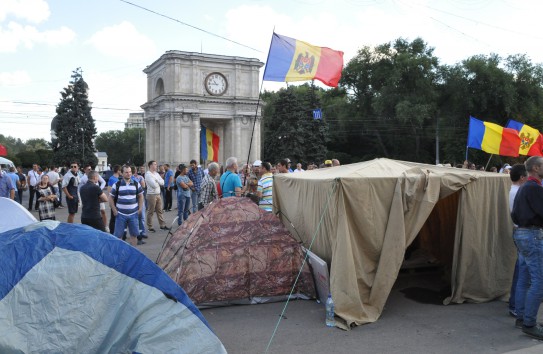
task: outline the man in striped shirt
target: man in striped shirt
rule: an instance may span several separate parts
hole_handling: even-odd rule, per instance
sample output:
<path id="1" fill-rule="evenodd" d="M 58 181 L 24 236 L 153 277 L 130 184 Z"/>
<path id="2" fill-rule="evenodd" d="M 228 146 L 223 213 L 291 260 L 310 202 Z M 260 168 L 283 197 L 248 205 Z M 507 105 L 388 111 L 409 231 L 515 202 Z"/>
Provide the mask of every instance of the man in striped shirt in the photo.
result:
<path id="1" fill-rule="evenodd" d="M 267 162 L 263 162 L 261 165 L 261 170 L 262 176 L 258 182 L 257 195 L 260 199 L 259 203 L 259 207 L 265 211 L 272 212 L 273 199 L 272 195 L 273 183 L 273 175 L 271 172 L 271 165 Z"/>
<path id="2" fill-rule="evenodd" d="M 130 166 L 125 165 L 121 167 L 122 179 L 112 186 L 109 197 L 109 203 L 112 211 L 116 218 L 114 234 L 117 238 L 122 238 L 125 229 L 128 225 L 129 237 L 129 241 L 132 246 L 136 246 L 139 233 L 138 220 L 138 215 L 142 214 L 143 198 L 143 190 L 139 184 L 132 179 L 132 171 Z"/>

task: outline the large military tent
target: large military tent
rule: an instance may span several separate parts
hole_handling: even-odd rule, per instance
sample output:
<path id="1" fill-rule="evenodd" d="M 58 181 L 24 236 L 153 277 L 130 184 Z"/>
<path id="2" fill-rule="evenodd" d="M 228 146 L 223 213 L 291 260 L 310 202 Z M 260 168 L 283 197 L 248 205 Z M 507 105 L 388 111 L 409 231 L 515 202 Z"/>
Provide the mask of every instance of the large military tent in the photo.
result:
<path id="1" fill-rule="evenodd" d="M 315 235 L 311 250 L 329 263 L 331 268 L 330 281 L 331 292 L 336 305 L 336 315 L 345 320 L 339 324 L 344 328 L 376 321 L 382 312 L 388 296 L 397 278 L 407 248 L 416 238 L 421 247 L 430 251 L 442 263 L 448 265 L 452 292 L 443 303 L 481 302 L 503 297 L 507 297 L 515 261 L 515 249 L 511 238 L 512 228 L 508 206 L 508 194 L 511 182 L 508 175 L 463 169 L 452 168 L 386 159 L 376 159 L 371 161 L 293 174 L 279 174 L 274 177 L 274 210 L 282 215 L 284 223 L 288 228 L 291 222 L 307 248 Z"/>

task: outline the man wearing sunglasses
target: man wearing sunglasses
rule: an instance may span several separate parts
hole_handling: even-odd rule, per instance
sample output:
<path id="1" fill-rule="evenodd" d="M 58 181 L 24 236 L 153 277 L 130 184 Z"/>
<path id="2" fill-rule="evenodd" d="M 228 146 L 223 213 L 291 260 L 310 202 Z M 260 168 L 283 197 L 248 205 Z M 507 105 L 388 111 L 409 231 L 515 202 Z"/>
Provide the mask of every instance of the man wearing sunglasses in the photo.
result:
<path id="1" fill-rule="evenodd" d="M 70 170 L 64 175 L 62 183 L 62 187 L 64 192 L 66 196 L 66 201 L 69 215 L 67 221 L 69 223 L 73 223 L 75 215 L 78 211 L 78 186 L 80 181 L 78 172 L 79 168 L 78 163 L 74 162 L 70 166 Z"/>

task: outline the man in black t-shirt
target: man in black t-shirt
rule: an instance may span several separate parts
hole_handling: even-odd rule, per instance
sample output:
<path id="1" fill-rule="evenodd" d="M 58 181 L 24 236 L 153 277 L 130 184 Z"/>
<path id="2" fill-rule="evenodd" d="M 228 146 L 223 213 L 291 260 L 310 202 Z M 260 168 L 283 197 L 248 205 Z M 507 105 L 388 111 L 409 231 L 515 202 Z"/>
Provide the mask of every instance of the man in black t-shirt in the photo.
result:
<path id="1" fill-rule="evenodd" d="M 98 178 L 98 172 L 94 171 L 90 171 L 88 174 L 88 182 L 81 187 L 79 192 L 81 197 L 82 205 L 81 223 L 92 227 L 101 231 L 105 232 L 105 226 L 102 219 L 100 211 L 100 202 L 107 202 L 107 197 L 98 185 L 99 176 Z"/>

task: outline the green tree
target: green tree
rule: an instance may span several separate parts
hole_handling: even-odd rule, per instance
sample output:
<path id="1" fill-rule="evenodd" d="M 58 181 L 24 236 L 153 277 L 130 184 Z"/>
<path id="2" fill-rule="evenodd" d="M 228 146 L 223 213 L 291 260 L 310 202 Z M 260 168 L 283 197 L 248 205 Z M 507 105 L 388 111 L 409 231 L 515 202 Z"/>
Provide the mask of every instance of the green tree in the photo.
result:
<path id="1" fill-rule="evenodd" d="M 98 151 L 106 152 L 108 156 L 108 163 L 113 165 L 117 164 L 121 165 L 127 163 L 138 165 L 144 165 L 145 135 L 145 130 L 140 128 L 130 128 L 123 131 L 117 130 L 113 130 L 102 133 L 97 136 L 95 143 Z"/>
<path id="2" fill-rule="evenodd" d="M 327 129 L 327 124 L 325 120 L 313 120 L 313 109 L 321 108 L 320 97 L 320 90 L 311 85 L 305 84 L 300 86 L 291 86 L 276 93 L 263 93 L 263 99 L 266 103 L 263 113 L 263 134 L 264 138 L 263 153 L 264 160 L 274 163 L 288 157 L 295 163 L 322 162 L 326 155 Z"/>
<path id="3" fill-rule="evenodd" d="M 45 140 L 46 139 L 39 138 L 35 138 L 33 139 L 29 139 L 25 141 L 24 146 L 25 144 L 25 149 L 29 151 L 36 151 L 41 149 L 45 150 L 49 150 L 50 148 L 50 143 Z"/>
<path id="4" fill-rule="evenodd" d="M 340 84 L 353 94 L 351 100 L 352 123 L 344 125 L 352 134 L 352 141 L 365 149 L 365 157 L 381 156 L 417 161 L 433 162 L 432 145 L 434 141 L 434 126 L 437 110 L 438 58 L 433 55 L 433 48 L 429 47 L 422 39 L 418 38 L 411 42 L 400 38 L 391 43 L 385 43 L 375 48 L 365 47 L 346 65 Z"/>
<path id="5" fill-rule="evenodd" d="M 80 68 L 73 72 L 71 80 L 69 84 L 61 93 L 61 99 L 56 110 L 57 115 L 54 120 L 54 126 L 55 136 L 52 140 L 51 146 L 53 147 L 55 163 L 61 165 L 67 165 L 72 161 L 76 160 L 83 164 L 88 163 L 95 166 L 97 162 L 93 140 L 96 136 L 95 122 L 91 114 L 91 107 L 88 98 L 88 84 L 83 80 Z"/>

